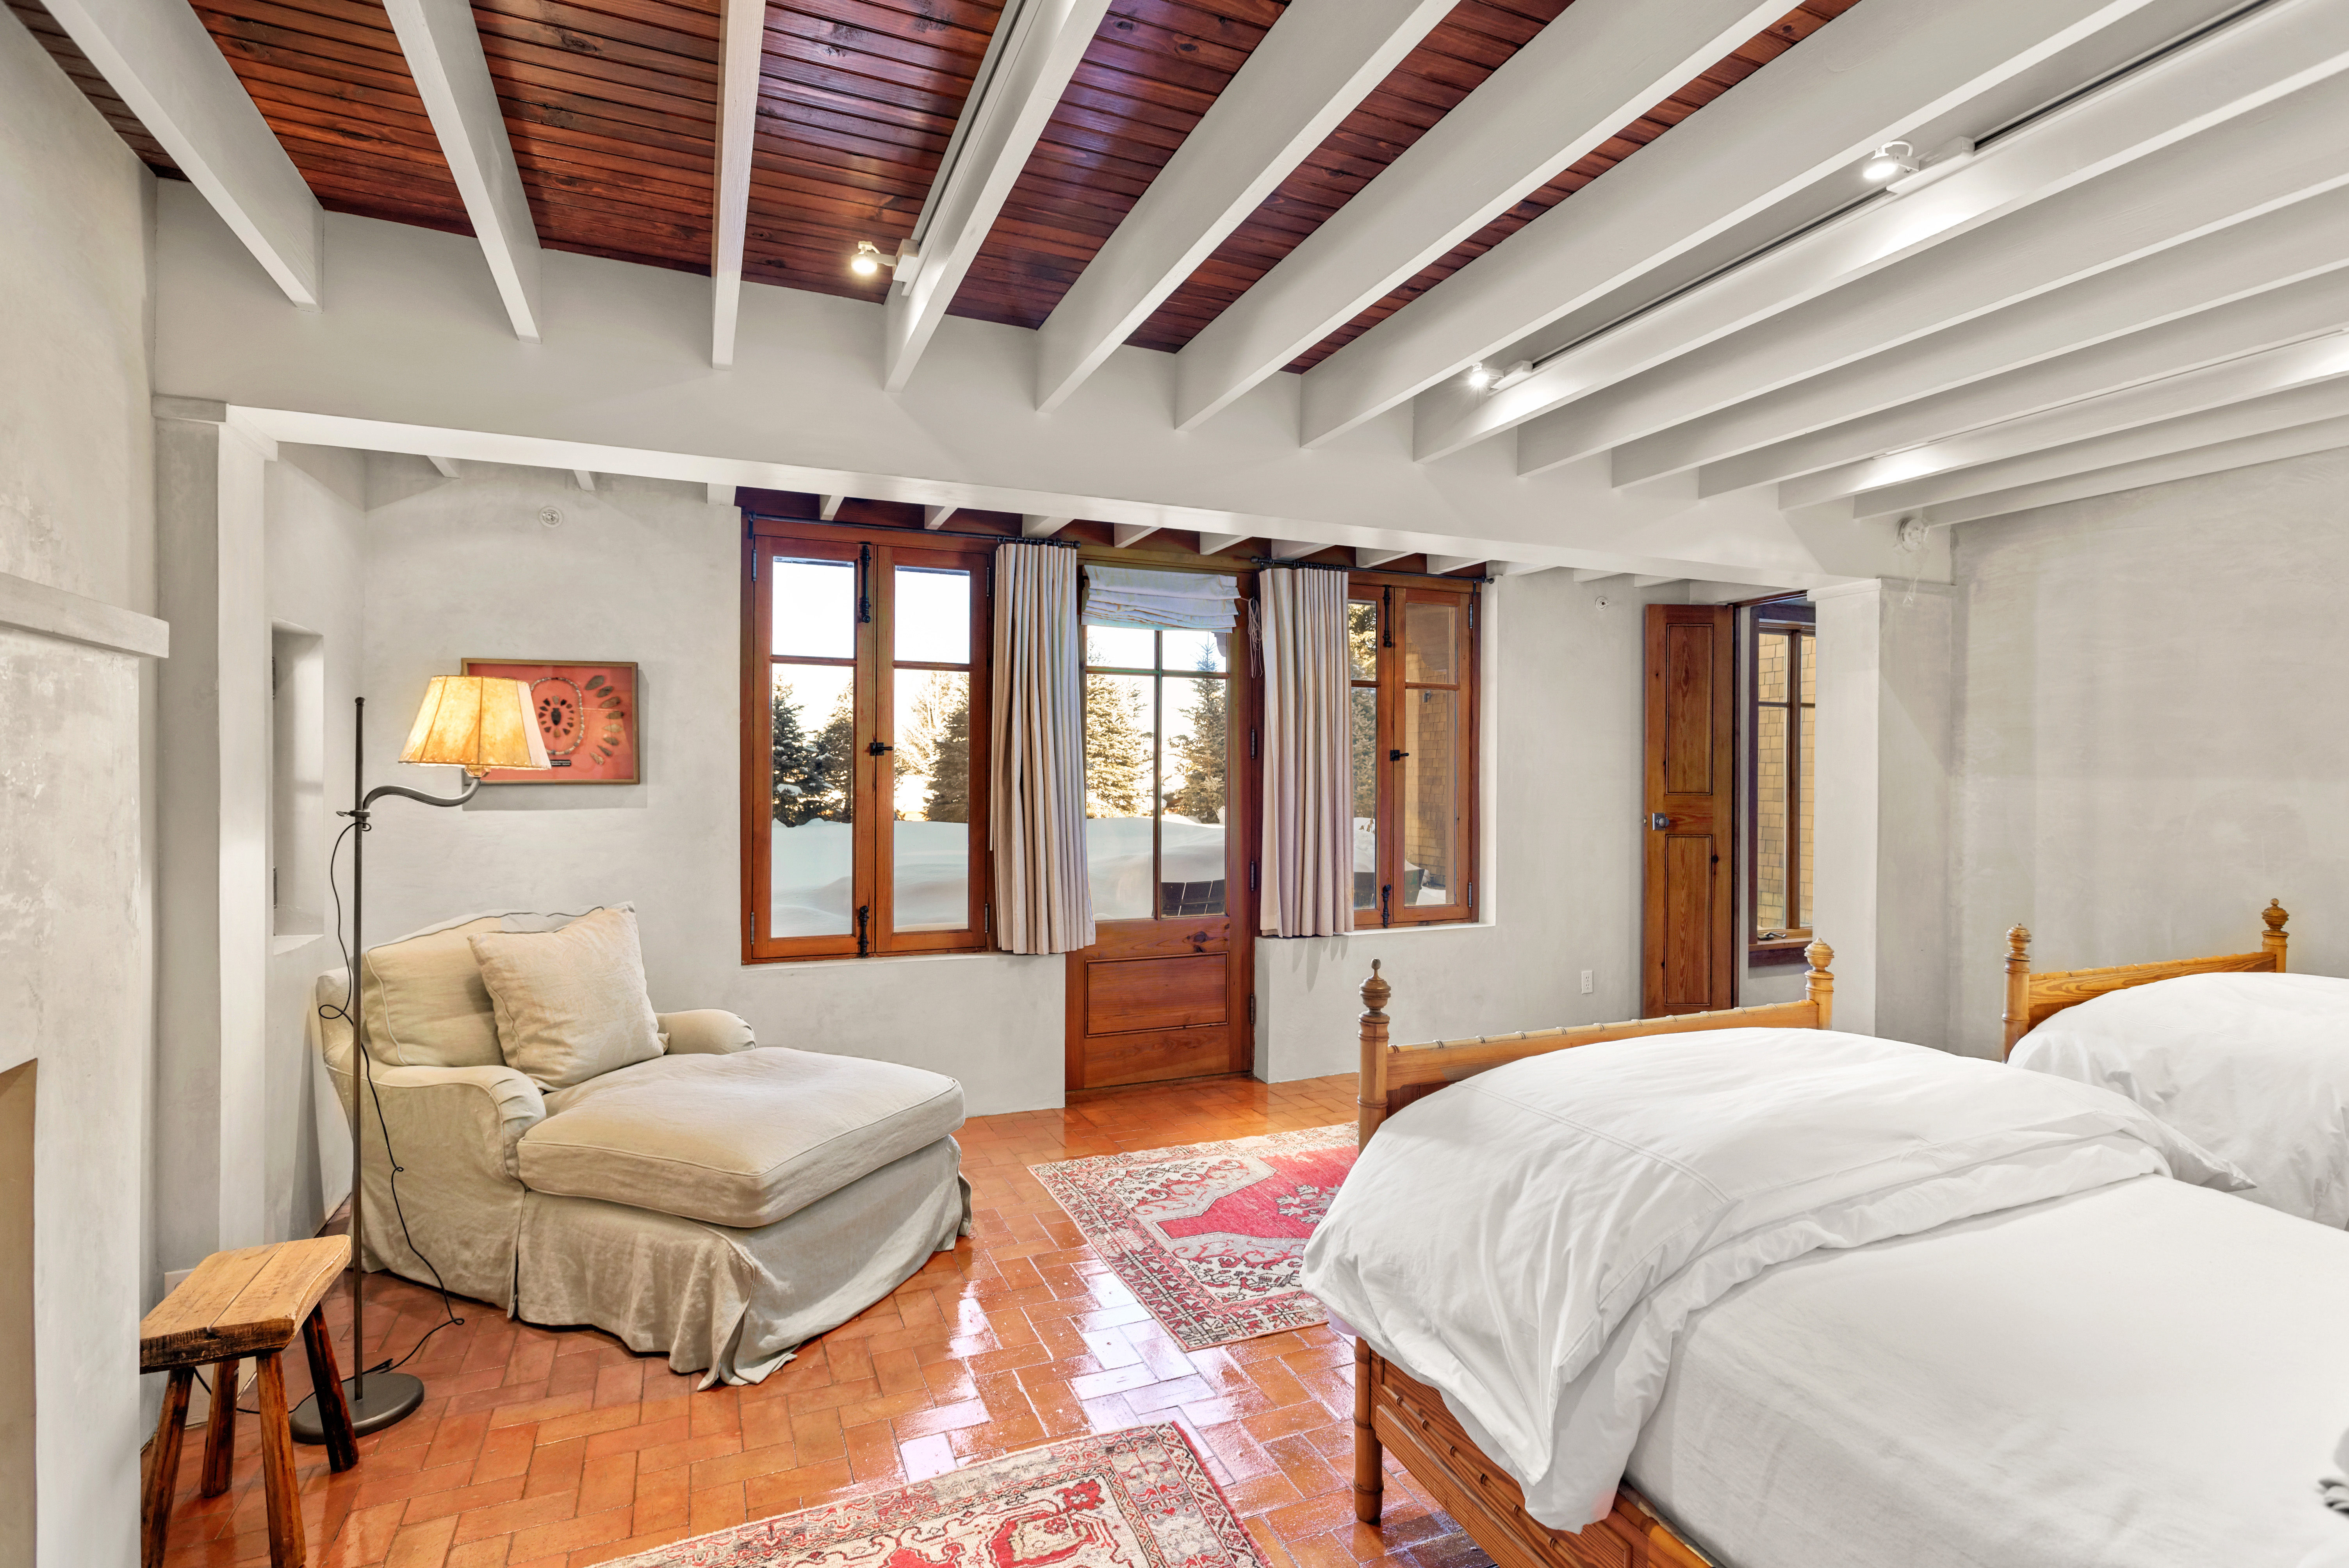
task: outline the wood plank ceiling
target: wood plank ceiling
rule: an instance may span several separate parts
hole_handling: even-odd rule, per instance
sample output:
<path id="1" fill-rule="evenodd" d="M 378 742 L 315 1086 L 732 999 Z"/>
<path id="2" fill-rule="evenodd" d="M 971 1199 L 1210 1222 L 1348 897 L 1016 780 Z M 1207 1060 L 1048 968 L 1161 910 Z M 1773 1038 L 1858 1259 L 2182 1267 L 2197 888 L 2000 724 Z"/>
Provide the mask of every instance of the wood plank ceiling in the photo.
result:
<path id="1" fill-rule="evenodd" d="M 744 273 L 757 282 L 880 301 L 888 275 L 860 281 L 844 265 L 860 240 L 890 253 L 913 228 L 1002 10 L 996 0 L 769 0 Z M 709 268 L 718 68 L 719 0 L 474 0 L 473 10 L 543 247 L 706 273 Z M 952 315 L 1030 327 L 1040 325 L 1281 14 L 1287 0 L 1115 0 L 952 304 Z M 198 14 L 316 195 L 327 209 L 470 234 L 470 224 L 380 0 L 193 0 Z M 1151 349 L 1178 350 L 1565 9 L 1568 0 L 1464 0 L 1128 340 Z M 1844 12 L 1857 0 L 1807 0 L 1299 357 L 1288 369 L 1307 369 Z M 177 171 L 35 0 L 7 0 L 137 153 L 160 173 Z"/>

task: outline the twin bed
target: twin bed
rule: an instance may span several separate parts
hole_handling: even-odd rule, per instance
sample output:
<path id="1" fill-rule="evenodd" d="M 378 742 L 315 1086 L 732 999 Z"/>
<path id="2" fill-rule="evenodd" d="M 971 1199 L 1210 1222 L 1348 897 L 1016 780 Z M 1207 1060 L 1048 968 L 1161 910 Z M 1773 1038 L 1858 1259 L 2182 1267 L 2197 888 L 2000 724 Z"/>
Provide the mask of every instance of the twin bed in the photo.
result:
<path id="1" fill-rule="evenodd" d="M 1836 1565 L 2304 1564 L 2349 1548 L 2349 1522 L 2324 1510 L 2314 1487 L 2349 1419 L 2349 1233 L 2236 1197 L 2247 1176 L 2186 1131 L 2178 1104 L 2147 1106 L 2159 1075 L 2111 1043 L 2113 1025 L 2016 1044 L 2067 1010 L 2162 980 L 2284 973 L 2283 913 L 2271 905 L 2260 953 L 2034 976 L 2020 930 L 2009 952 L 2009 1049 L 2037 1073 L 1832 1032 L 1831 953 L 1816 944 L 1803 1001 L 1724 1012 L 1401 1047 L 1388 1045 L 1388 984 L 1375 972 L 1362 992 L 1360 1161 L 1308 1253 L 1306 1282 L 1357 1336 L 1355 1511 L 1377 1522 L 1388 1451 L 1505 1568 L 1831 1568 Z M 1471 1078 L 1475 1085 L 1372 1136 L 1405 1106 Z M 2301 1011 L 2349 1018 L 2349 996 L 2324 996 Z"/>

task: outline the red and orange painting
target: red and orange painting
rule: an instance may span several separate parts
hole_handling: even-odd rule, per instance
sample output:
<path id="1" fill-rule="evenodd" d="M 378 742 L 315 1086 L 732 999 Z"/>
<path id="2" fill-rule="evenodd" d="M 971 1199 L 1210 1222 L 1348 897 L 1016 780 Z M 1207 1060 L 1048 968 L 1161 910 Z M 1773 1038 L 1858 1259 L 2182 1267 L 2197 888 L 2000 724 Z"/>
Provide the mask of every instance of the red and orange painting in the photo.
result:
<path id="1" fill-rule="evenodd" d="M 629 784 L 640 782 L 638 671 L 635 663 L 593 662 L 534 663 L 467 658 L 463 662 L 464 674 L 521 679 L 531 683 L 533 704 L 551 765 L 550 770 L 492 769 L 483 778 L 484 784 L 522 783 Z"/>

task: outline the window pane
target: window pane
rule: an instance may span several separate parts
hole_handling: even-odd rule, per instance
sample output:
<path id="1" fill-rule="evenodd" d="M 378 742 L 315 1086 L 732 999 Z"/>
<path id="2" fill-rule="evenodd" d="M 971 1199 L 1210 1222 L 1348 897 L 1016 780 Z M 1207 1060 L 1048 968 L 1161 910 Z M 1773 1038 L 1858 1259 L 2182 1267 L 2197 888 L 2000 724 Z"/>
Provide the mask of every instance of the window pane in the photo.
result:
<path id="1" fill-rule="evenodd" d="M 857 565 L 851 562 L 796 559 L 779 556 L 771 561 L 772 582 L 771 616 L 772 651 L 775 655 L 847 658 L 854 657 Z"/>
<path id="2" fill-rule="evenodd" d="M 1350 746 L 1354 841 L 1354 908 L 1374 909 L 1378 902 L 1378 868 L 1376 833 L 1377 789 L 1377 693 L 1375 687 L 1350 688 Z"/>
<path id="3" fill-rule="evenodd" d="M 897 660 L 967 665 L 970 659 L 970 573 L 968 570 L 900 567 L 895 571 L 895 656 Z"/>
<path id="4" fill-rule="evenodd" d="M 1457 730 L 1458 693 L 1413 689 L 1404 694 L 1402 748 L 1408 753 L 1403 768 L 1402 831 L 1403 882 L 1394 892 L 1396 905 L 1444 905 L 1465 902 L 1465 868 L 1460 862 L 1461 827 Z"/>
<path id="5" fill-rule="evenodd" d="M 1155 668 L 1154 634 L 1152 630 L 1128 627 L 1086 626 L 1087 665 L 1143 669 Z"/>
<path id="6" fill-rule="evenodd" d="M 854 683 L 851 668 L 820 665 L 781 665 L 772 668 L 771 793 L 774 820 L 770 870 L 771 901 L 766 934 L 771 937 L 844 934 L 852 931 Z"/>
<path id="7" fill-rule="evenodd" d="M 1781 933 L 1789 925 L 1786 900 L 1787 842 L 1786 710 L 1784 707 L 1761 707 L 1756 714 L 1754 903 L 1757 936 Z M 1780 689 L 1784 690 L 1784 638 L 1779 636 Z"/>
<path id="8" fill-rule="evenodd" d="M 1813 897 L 1815 767 L 1815 708 L 1806 705 L 1800 708 L 1799 758 L 1800 776 L 1799 804 L 1799 900 L 1795 923 L 1807 930 L 1812 924 Z"/>
<path id="9" fill-rule="evenodd" d="M 1403 614 L 1404 679 L 1408 682 L 1454 683 L 1458 680 L 1457 627 L 1463 613 L 1459 604 L 1449 602 L 1407 602 Z"/>
<path id="10" fill-rule="evenodd" d="M 1377 601 L 1350 600 L 1348 605 L 1348 637 L 1351 679 L 1375 679 L 1379 629 L 1378 624 L 1379 604 Z"/>
<path id="11" fill-rule="evenodd" d="M 1168 676 L 1164 683 L 1164 752 L 1160 763 L 1163 811 L 1160 828 L 1160 913 L 1172 919 L 1225 913 L 1226 900 L 1229 711 L 1229 687 L 1226 680 Z"/>
<path id="12" fill-rule="evenodd" d="M 1801 633 L 1798 636 L 1798 650 L 1801 659 L 1800 700 L 1806 704 L 1816 702 L 1816 634 Z"/>
<path id="13" fill-rule="evenodd" d="M 1152 914 L 1154 872 L 1151 808 L 1154 789 L 1154 679 L 1148 676 L 1088 676 L 1085 679 L 1087 856 L 1096 919 L 1147 918 Z"/>
<path id="14" fill-rule="evenodd" d="M 1756 701 L 1784 703 L 1787 698 L 1788 651 L 1789 636 L 1785 633 L 1764 632 L 1757 636 L 1756 679 Z"/>
<path id="15" fill-rule="evenodd" d="M 1170 672 L 1227 671 L 1231 633 L 1170 629 L 1162 633 L 1161 667 Z"/>
<path id="16" fill-rule="evenodd" d="M 968 674 L 900 669 L 895 676 L 893 882 L 894 928 L 898 931 L 961 930 L 968 925 L 970 777 L 970 678 Z"/>

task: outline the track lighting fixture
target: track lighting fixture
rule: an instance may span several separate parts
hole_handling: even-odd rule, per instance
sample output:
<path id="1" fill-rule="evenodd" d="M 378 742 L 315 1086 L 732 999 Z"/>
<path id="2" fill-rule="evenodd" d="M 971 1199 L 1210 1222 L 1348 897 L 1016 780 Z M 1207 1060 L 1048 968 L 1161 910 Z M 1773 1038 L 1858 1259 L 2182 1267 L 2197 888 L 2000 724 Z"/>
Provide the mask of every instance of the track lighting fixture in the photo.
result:
<path id="1" fill-rule="evenodd" d="M 870 241 L 859 241 L 856 247 L 856 253 L 849 263 L 850 270 L 861 277 L 872 277 L 879 272 L 882 263 L 878 247 Z"/>
<path id="2" fill-rule="evenodd" d="M 1910 142 L 1896 139 L 1881 144 L 1859 170 L 1861 178 L 1872 184 L 1884 184 L 1920 170 L 1921 165 Z"/>
<path id="3" fill-rule="evenodd" d="M 1473 365 L 1465 376 L 1466 385 L 1475 391 L 1499 390 L 1515 385 L 1529 377 L 1536 368 L 1534 362 L 1528 359 L 1516 361 L 1498 372 L 1481 361 Z"/>
<path id="4" fill-rule="evenodd" d="M 1470 366 L 1465 377 L 1466 385 L 1472 389 L 1481 391 L 1490 387 L 1494 379 L 1493 372 L 1481 361 Z"/>

